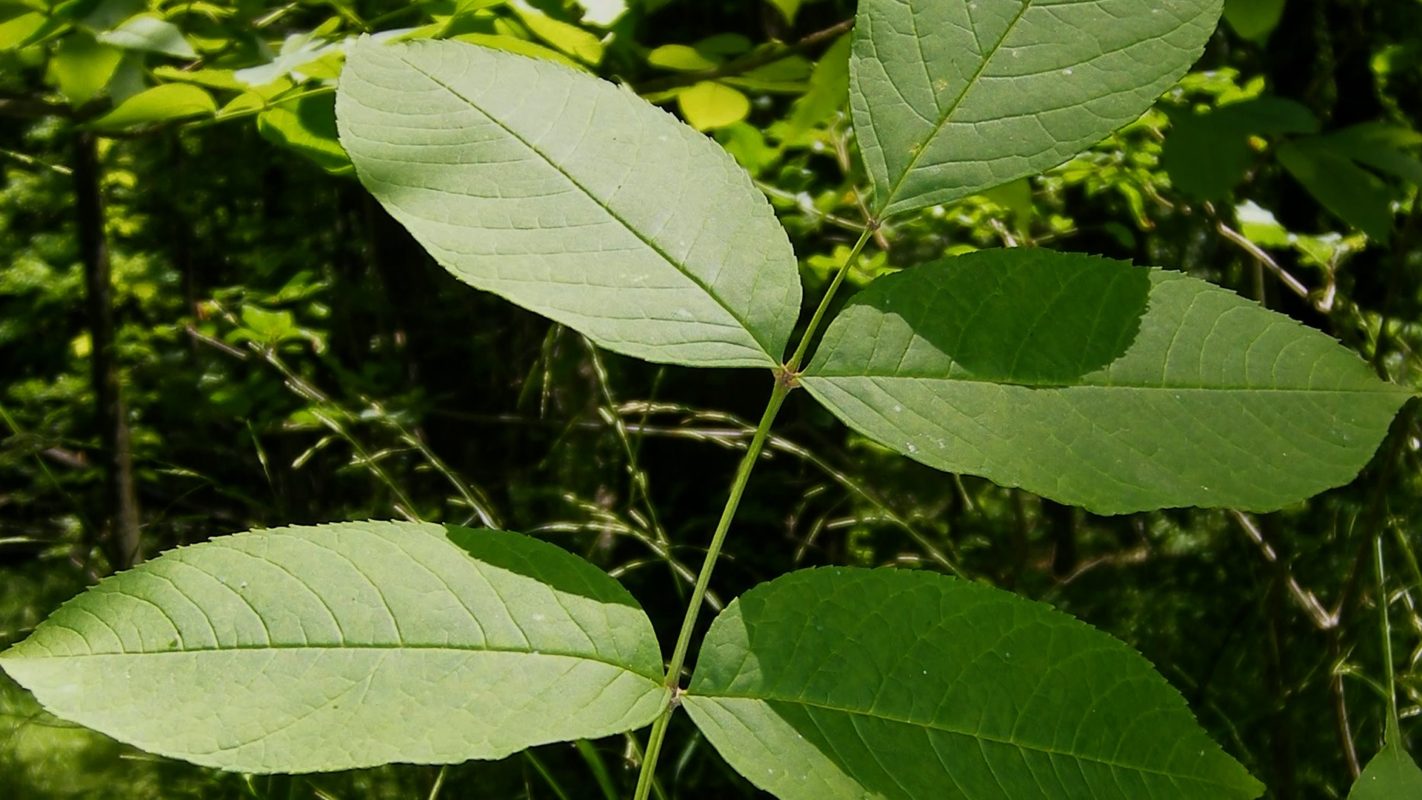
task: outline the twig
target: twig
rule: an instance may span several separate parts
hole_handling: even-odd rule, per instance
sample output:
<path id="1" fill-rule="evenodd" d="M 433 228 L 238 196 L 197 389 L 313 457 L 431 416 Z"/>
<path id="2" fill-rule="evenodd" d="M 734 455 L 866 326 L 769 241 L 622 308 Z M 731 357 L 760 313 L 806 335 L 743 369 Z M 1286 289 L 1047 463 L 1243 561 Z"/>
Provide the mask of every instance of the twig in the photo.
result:
<path id="1" fill-rule="evenodd" d="M 649 81 L 635 87 L 638 94 L 652 94 L 711 80 L 737 76 L 762 66 L 777 62 L 815 47 L 820 44 L 834 39 L 852 29 L 855 21 L 851 18 L 828 28 L 809 34 L 797 41 L 779 48 L 754 52 L 713 68 L 692 72 L 688 72 Z"/>
<path id="2" fill-rule="evenodd" d="M 1303 611 L 1310 617 L 1316 628 L 1323 631 L 1332 630 L 1338 626 L 1340 619 L 1340 612 L 1329 612 L 1313 592 L 1302 587 L 1285 564 L 1284 569 L 1290 594 Z M 1279 556 L 1273 547 L 1265 538 L 1255 520 L 1248 515 L 1232 509 L 1229 513 L 1242 530 L 1259 548 L 1265 559 L 1271 564 L 1281 564 Z"/>

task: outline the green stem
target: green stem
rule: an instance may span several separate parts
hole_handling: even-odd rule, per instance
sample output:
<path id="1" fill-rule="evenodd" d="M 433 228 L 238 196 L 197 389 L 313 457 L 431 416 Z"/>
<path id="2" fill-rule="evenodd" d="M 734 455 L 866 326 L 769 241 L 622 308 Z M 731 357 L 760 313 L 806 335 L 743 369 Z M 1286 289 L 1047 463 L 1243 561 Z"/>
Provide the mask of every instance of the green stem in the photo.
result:
<path id="1" fill-rule="evenodd" d="M 654 784 L 655 770 L 672 715 L 679 704 L 680 678 L 696 623 L 708 589 L 710 579 L 751 474 L 770 434 L 771 427 L 789 393 L 796 386 L 795 376 L 812 340 L 846 275 L 879 226 L 870 222 L 836 274 L 809 323 L 791 358 L 784 367 L 777 369 L 775 385 L 749 446 L 739 465 L 727 500 L 698 575 L 667 670 L 667 686 L 671 693 L 668 704 L 654 722 L 641 765 L 634 800 L 647 800 Z"/>
<path id="2" fill-rule="evenodd" d="M 642 764 L 635 796 L 636 800 L 646 800 L 650 791 L 656 764 L 672 713 L 678 703 L 675 696 L 679 686 L 681 673 L 713 570 L 751 474 L 768 438 L 771 426 L 792 386 L 783 373 L 778 376 L 768 403 L 748 448 L 740 463 L 727 500 L 696 581 L 667 671 L 667 687 L 673 691 L 673 698 L 655 721 Z"/>
<path id="3" fill-rule="evenodd" d="M 793 373 L 798 371 L 807 352 L 813 336 L 823 321 L 833 299 L 844 280 L 848 272 L 878 228 L 877 224 L 871 222 L 864 230 L 843 264 L 835 275 L 822 300 L 811 318 L 806 330 L 786 367 L 788 372 Z"/>
<path id="4" fill-rule="evenodd" d="M 1386 721 L 1385 745 L 1396 744 L 1401 747 L 1399 715 L 1397 702 L 1389 617 L 1388 612 L 1388 597 L 1386 584 L 1382 533 L 1380 530 L 1374 537 L 1373 556 L 1378 588 L 1378 601 L 1382 639 L 1382 656 L 1384 671 L 1384 684 L 1387 691 L 1388 713 Z"/>

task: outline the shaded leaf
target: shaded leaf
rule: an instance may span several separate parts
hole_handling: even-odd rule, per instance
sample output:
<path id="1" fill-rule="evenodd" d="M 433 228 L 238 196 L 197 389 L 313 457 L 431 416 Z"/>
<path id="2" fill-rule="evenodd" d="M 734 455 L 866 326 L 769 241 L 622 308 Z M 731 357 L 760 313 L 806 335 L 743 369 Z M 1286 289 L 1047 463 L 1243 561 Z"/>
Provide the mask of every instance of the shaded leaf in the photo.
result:
<path id="1" fill-rule="evenodd" d="M 1278 152 L 1279 162 L 1329 212 L 1383 244 L 1389 242 L 1393 221 L 1390 193 L 1386 185 L 1375 176 L 1358 166 L 1347 156 L 1331 148 L 1324 137 L 1314 137 L 1285 143 Z"/>
<path id="2" fill-rule="evenodd" d="M 826 51 L 817 63 L 811 76 L 808 90 L 793 105 L 784 133 L 784 139 L 791 143 L 798 143 L 813 129 L 831 118 L 846 107 L 849 92 L 848 85 L 849 57 L 852 39 L 848 34 L 836 40 Z"/>
<path id="3" fill-rule="evenodd" d="M 711 625 L 684 704 L 695 723 L 730 764 L 753 783 L 785 800 L 870 797 L 903 800 L 958 798 L 1179 798 L 1255 798 L 1263 788 L 1203 733 L 1181 697 L 1144 659 L 1121 643 L 1064 614 L 997 589 L 922 571 L 829 569 L 794 572 L 755 588 L 729 605 Z"/>
<path id="4" fill-rule="evenodd" d="M 1422 134 L 1409 129 L 1382 123 L 1363 123 L 1328 134 L 1324 139 L 1329 149 L 1374 169 L 1417 185 L 1422 186 L 1422 161 L 1406 152 L 1422 146 Z"/>
<path id="5" fill-rule="evenodd" d="M 206 91 L 194 85 L 186 84 L 165 84 L 144 90 L 126 99 L 111 111 L 90 123 L 95 128 L 101 130 L 115 130 L 142 125 L 211 114 L 216 111 L 216 103 Z"/>
<path id="6" fill-rule="evenodd" d="M 986 251 L 927 264 L 879 280 L 853 299 L 831 326 L 802 381 L 805 388 L 851 427 L 898 452 L 945 471 L 974 474 L 1107 515 L 1178 505 L 1274 510 L 1351 480 L 1370 458 L 1408 392 L 1380 381 L 1357 356 L 1328 337 L 1212 285 L 1174 272 L 1141 268 L 1090 256 L 1016 249 Z"/>
<path id="7" fill-rule="evenodd" d="M 1286 0 L 1225 0 L 1223 17 L 1241 38 L 1264 42 L 1277 26 L 1282 16 Z"/>
<path id="8" fill-rule="evenodd" d="M 1422 798 L 1422 771 L 1395 740 L 1390 742 L 1372 758 L 1349 792 L 1348 800 L 1402 800 L 1406 798 Z"/>
<path id="9" fill-rule="evenodd" d="M 1201 113 L 1179 113 L 1172 116 L 1172 126 L 1162 149 L 1162 162 L 1175 188 L 1200 200 L 1221 200 L 1242 181 L 1253 159 L 1247 140 L 1250 135 L 1275 135 L 1291 133 L 1317 133 L 1319 122 L 1307 108 L 1291 100 L 1269 96 L 1264 96 L 1226 105 Z"/>
<path id="10" fill-rule="evenodd" d="M 461 279 L 569 326 L 609 349 L 654 361 L 705 366 L 770 366 L 779 362 L 800 307 L 797 261 L 768 203 L 724 149 L 629 92 L 562 66 L 453 42 L 417 42 L 390 47 L 364 43 L 353 49 L 339 88 L 337 108 L 341 139 L 365 185 L 445 267 Z"/>
<path id="11" fill-rule="evenodd" d="M 1029 0 L 976 0 L 972 3 L 919 0 L 861 0 L 855 29 L 851 74 L 851 104 L 856 134 L 875 189 L 875 213 L 884 216 L 958 199 L 1061 163 L 1137 117 L 1196 60 L 1218 21 L 1222 0 L 1108 0 L 1046 3 Z"/>
<path id="12" fill-rule="evenodd" d="M 342 175 L 353 173 L 353 168 L 349 158 L 339 143 L 335 118 L 335 98 L 333 94 L 307 96 L 280 104 L 260 113 L 257 119 L 258 131 L 268 140 L 296 151 L 314 162 L 329 173 Z"/>
<path id="13" fill-rule="evenodd" d="M 275 529 L 226 537 L 174 551 L 103 582 L 66 604 L 22 643 L 0 655 L 0 665 L 54 714 L 153 752 L 225 769 L 252 772 L 330 771 L 390 763 L 454 763 L 473 758 L 498 758 L 536 743 L 608 735 L 645 725 L 664 702 L 660 652 L 649 620 L 628 593 L 603 572 L 563 550 L 522 535 L 416 523 L 368 522 Z"/>

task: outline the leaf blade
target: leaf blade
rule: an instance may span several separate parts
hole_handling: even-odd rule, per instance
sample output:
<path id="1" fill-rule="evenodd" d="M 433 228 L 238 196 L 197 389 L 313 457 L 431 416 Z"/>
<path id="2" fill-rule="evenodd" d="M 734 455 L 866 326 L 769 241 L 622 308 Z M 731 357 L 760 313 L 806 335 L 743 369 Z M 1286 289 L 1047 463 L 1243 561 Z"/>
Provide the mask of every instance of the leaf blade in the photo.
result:
<path id="1" fill-rule="evenodd" d="M 61 608 L 27 640 L 0 656 L 0 665 L 56 714 L 151 751 L 225 769 L 253 772 L 305 772 L 355 768 L 393 762 L 453 763 L 473 758 L 497 758 L 536 743 L 604 735 L 650 722 L 663 701 L 660 654 L 650 623 L 624 590 L 599 570 L 556 547 L 514 534 L 411 523 L 348 523 L 240 534 L 172 552 L 105 581 Z"/>
<path id="2" fill-rule="evenodd" d="M 1112 0 L 1094 3 L 1042 3 L 1031 0 L 980 0 L 974 4 L 864 0 L 858 12 L 851 65 L 851 103 L 854 125 L 875 190 L 876 214 L 886 216 L 961 198 L 1061 163 L 1143 113 L 1199 56 L 1219 17 L 1222 0 Z"/>
<path id="3" fill-rule="evenodd" d="M 1409 392 L 1377 380 L 1363 362 L 1331 339 L 1202 281 L 1088 256 L 1032 250 L 996 250 L 947 259 L 880 279 L 853 300 L 830 327 L 801 384 L 817 399 L 858 432 L 937 469 L 973 474 L 1105 514 L 1190 505 L 1270 511 L 1352 479 L 1371 456 Z"/>
<path id="4" fill-rule="evenodd" d="M 795 572 L 752 590 L 731 604 L 712 624 L 684 704 L 692 718 L 731 765 L 762 788 L 786 800 L 862 796 L 893 798 L 1062 797 L 1244 798 L 1257 796 L 1262 788 L 1199 729 L 1182 699 L 1139 654 L 1066 615 L 989 587 L 922 572 L 828 568 Z"/>
<path id="5" fill-rule="evenodd" d="M 627 92 L 561 66 L 457 43 L 419 42 L 387 47 L 366 42 L 353 48 L 338 91 L 337 114 L 343 142 L 366 186 L 444 266 L 461 279 L 578 330 L 609 349 L 656 362 L 709 366 L 774 366 L 783 354 L 800 302 L 798 270 L 786 236 L 767 202 L 731 158 L 715 144 Z"/>
<path id="6" fill-rule="evenodd" d="M 1422 796 L 1422 771 L 1397 741 L 1389 741 L 1370 761 L 1349 792 L 1348 800 L 1395 800 L 1399 798 L 1417 797 Z"/>

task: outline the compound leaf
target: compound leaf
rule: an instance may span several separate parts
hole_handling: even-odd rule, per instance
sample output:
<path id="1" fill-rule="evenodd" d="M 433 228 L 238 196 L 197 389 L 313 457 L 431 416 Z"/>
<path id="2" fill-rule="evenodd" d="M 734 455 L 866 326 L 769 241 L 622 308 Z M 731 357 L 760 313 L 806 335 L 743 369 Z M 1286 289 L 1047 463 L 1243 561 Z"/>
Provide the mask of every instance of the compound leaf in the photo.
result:
<path id="1" fill-rule="evenodd" d="M 962 198 L 1063 162 L 1143 113 L 1195 61 L 1218 22 L 1222 0 L 1098 0 L 1094 2 L 1048 2 L 1044 0 L 976 0 L 962 3 L 925 0 L 861 0 L 855 29 L 851 76 L 851 103 L 855 128 L 875 192 L 875 210 L 883 216 Z"/>
<path id="2" fill-rule="evenodd" d="M 868 797 L 901 800 L 1008 798 L 1128 798 L 1224 800 L 1257 797 L 1263 788 L 1203 733 L 1181 697 L 1144 659 L 1120 642 L 1060 612 L 1000 590 L 931 573 L 894 570 L 819 569 L 792 573 L 756 588 L 729 605 L 711 625 L 684 704 L 695 723 L 732 766 L 758 786 L 785 800 Z"/>
<path id="3" fill-rule="evenodd" d="M 1326 336 L 1223 290 L 1185 275 L 1082 255 L 1015 249 L 986 251 L 927 264 L 880 279 L 853 299 L 831 326 L 801 382 L 845 423 L 874 440 L 935 468 L 978 475 L 1100 513 L 1123 513 L 1161 507 L 1194 506 L 1273 510 L 1351 480 L 1368 461 L 1409 392 L 1379 380 L 1357 356 Z"/>
<path id="4" fill-rule="evenodd" d="M 714 143 L 624 89 L 556 64 L 455 42 L 424 42 L 386 46 L 364 41 L 352 48 L 338 91 L 337 112 L 342 143 L 370 191 L 444 266 L 461 279 L 578 330 L 609 349 L 657 362 L 707 366 L 774 366 L 781 359 L 801 301 L 795 255 L 769 204 L 730 156 Z"/>
<path id="5" fill-rule="evenodd" d="M 659 646 L 647 617 L 630 595 L 605 573 L 559 548 L 517 534 L 417 523 L 363 522 L 244 533 L 177 550 L 101 582 L 57 611 L 23 642 L 0 655 L 0 665 L 54 714 L 153 752 L 228 770 L 263 773 L 341 770 L 391 763 L 451 763 L 503 756 L 534 744 L 608 735 L 646 725 L 665 702 Z"/>

